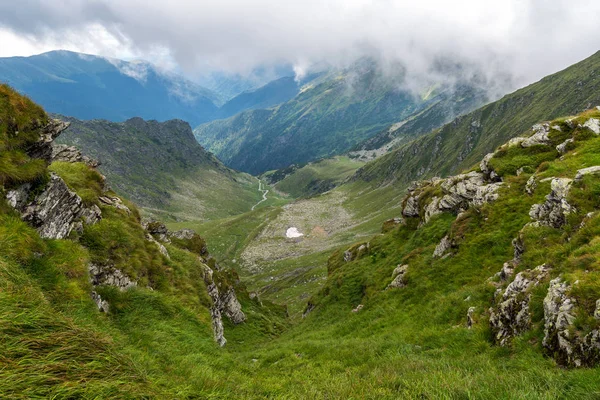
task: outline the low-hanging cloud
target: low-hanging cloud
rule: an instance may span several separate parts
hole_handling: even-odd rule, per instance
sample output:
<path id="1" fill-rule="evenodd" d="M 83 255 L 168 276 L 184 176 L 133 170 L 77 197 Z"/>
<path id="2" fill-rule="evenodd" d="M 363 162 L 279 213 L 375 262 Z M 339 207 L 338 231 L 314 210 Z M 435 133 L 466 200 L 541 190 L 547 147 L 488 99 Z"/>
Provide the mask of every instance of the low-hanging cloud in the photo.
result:
<path id="1" fill-rule="evenodd" d="M 514 85 L 523 85 L 578 61 L 600 49 L 600 27 L 595 16 L 600 15 L 600 2 L 584 0 L 509 0 L 498 2 L 484 2 L 480 0 L 452 1 L 433 0 L 421 2 L 398 0 L 177 0 L 163 1 L 141 0 L 20 0 L 16 6 L 13 0 L 0 0 L 0 29 L 8 30 L 32 43 L 52 45 L 114 57 L 144 58 L 169 68 L 177 68 L 190 77 L 217 70 L 244 73 L 258 66 L 288 63 L 304 73 L 314 65 L 344 66 L 362 56 L 377 58 L 385 68 L 400 63 L 413 79 L 437 80 L 438 69 L 431 67 L 442 60 L 449 60 L 491 79 L 498 76 Z"/>

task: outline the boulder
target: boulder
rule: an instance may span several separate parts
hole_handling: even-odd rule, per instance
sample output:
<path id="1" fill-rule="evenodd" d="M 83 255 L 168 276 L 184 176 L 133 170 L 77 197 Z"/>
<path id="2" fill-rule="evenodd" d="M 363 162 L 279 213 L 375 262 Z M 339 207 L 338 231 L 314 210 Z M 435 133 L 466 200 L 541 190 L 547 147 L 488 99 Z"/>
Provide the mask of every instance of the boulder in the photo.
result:
<path id="1" fill-rule="evenodd" d="M 230 287 L 230 289 L 220 296 L 221 306 L 221 310 L 229 319 L 233 324 L 239 324 L 246 321 L 246 317 L 242 310 L 241 305 L 238 300 L 235 293 L 234 289 Z"/>
<path id="2" fill-rule="evenodd" d="M 392 276 L 392 281 L 388 286 L 388 288 L 401 288 L 405 286 L 406 284 L 405 279 L 405 275 L 408 270 L 409 265 L 398 265 L 394 270 Z"/>
<path id="3" fill-rule="evenodd" d="M 467 310 L 467 320 L 466 324 L 468 329 L 471 329 L 475 322 L 473 316 L 476 308 L 472 306 Z"/>
<path id="4" fill-rule="evenodd" d="M 574 139 L 570 138 L 568 139 L 565 140 L 565 141 L 558 145 L 556 147 L 557 152 L 561 155 L 565 154 L 567 152 L 567 148 L 569 144 L 574 143 Z"/>
<path id="5" fill-rule="evenodd" d="M 546 197 L 546 201 L 541 204 L 534 204 L 531 208 L 529 214 L 532 219 L 543 225 L 559 228 L 563 226 L 566 222 L 566 216 L 576 210 L 569 204 L 566 199 L 573 180 L 566 178 L 554 178 L 551 182 L 551 193 Z"/>
<path id="6" fill-rule="evenodd" d="M 589 118 L 583 125 L 584 128 L 588 128 L 589 129 L 597 135 L 599 135 L 600 133 L 600 120 L 595 118 Z"/>
<path id="7" fill-rule="evenodd" d="M 528 195 L 533 195 L 534 192 L 537 187 L 537 180 L 535 175 L 532 175 L 528 180 L 525 187 L 525 190 Z"/>
<path id="8" fill-rule="evenodd" d="M 549 124 L 545 123 L 543 124 L 537 124 L 532 127 L 533 135 L 527 138 L 520 143 L 521 147 L 526 148 L 538 145 L 550 145 L 550 140 L 548 135 L 550 131 Z"/>

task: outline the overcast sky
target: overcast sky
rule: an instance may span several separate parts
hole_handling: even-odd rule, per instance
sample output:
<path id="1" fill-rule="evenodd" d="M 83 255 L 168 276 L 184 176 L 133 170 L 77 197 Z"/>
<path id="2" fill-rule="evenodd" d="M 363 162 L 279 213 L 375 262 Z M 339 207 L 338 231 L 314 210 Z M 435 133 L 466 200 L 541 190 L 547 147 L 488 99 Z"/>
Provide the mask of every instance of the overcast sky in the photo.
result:
<path id="1" fill-rule="evenodd" d="M 376 55 L 382 60 L 399 61 L 416 74 L 427 69 L 435 57 L 449 57 L 463 63 L 477 65 L 488 73 L 504 72 L 509 74 L 521 85 L 566 67 L 600 50 L 600 0 L 472 0 L 460 1 L 428 0 L 168 0 L 0 0 L 0 56 L 29 55 L 55 49 L 65 49 L 125 59 L 143 58 L 167 68 L 177 68 L 190 77 L 212 70 L 245 72 L 258 65 L 289 62 L 301 71 L 318 62 L 343 64 L 363 55 Z"/>

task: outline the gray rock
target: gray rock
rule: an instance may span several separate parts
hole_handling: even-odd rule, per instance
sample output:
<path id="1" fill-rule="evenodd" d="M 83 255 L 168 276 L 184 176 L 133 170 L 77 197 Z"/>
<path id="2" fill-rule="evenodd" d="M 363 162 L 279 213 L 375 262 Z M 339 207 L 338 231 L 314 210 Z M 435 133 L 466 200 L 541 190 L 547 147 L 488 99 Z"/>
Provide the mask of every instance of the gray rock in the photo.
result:
<path id="1" fill-rule="evenodd" d="M 88 267 L 91 282 L 93 286 L 99 286 L 103 285 L 116 287 L 122 291 L 138 286 L 136 282 L 132 280 L 120 270 L 111 265 L 102 265 L 94 263 L 90 263 Z"/>
<path id="2" fill-rule="evenodd" d="M 95 160 L 83 155 L 80 150 L 73 146 L 69 146 L 62 144 L 52 144 L 52 162 L 56 161 L 73 163 L 77 162 L 81 162 L 93 168 L 99 167 L 100 163 L 96 160 Z"/>
<path id="3" fill-rule="evenodd" d="M 224 293 L 224 294 L 220 296 L 222 311 L 230 320 L 233 323 L 237 325 L 246 321 L 246 317 L 242 310 L 241 305 L 238 300 L 235 293 L 234 289 L 231 288 Z"/>
<path id="4" fill-rule="evenodd" d="M 515 279 L 508 285 L 496 307 L 490 309 L 490 326 L 494 335 L 495 342 L 502 346 L 509 344 L 511 339 L 530 328 L 531 320 L 529 311 L 530 295 L 530 291 L 532 287 L 540 283 L 548 274 L 550 268 L 544 264 L 532 270 L 524 271 L 516 275 Z"/>
<path id="5" fill-rule="evenodd" d="M 388 286 L 388 288 L 401 288 L 405 286 L 406 284 L 404 279 L 409 267 L 408 265 L 398 265 L 394 270 L 392 276 L 392 281 Z"/>
<path id="6" fill-rule="evenodd" d="M 528 148 L 537 145 L 546 145 L 550 144 L 550 140 L 548 135 L 550 131 L 549 124 L 545 123 L 546 124 L 537 124 L 532 127 L 534 134 L 524 140 L 520 143 L 521 147 Z"/>
<path id="7" fill-rule="evenodd" d="M 590 167 L 578 170 L 576 175 L 575 177 L 575 181 L 580 181 L 582 180 L 584 176 L 594 174 L 600 174 L 600 166 L 594 166 Z"/>
<path id="8" fill-rule="evenodd" d="M 131 210 L 126 206 L 124 204 L 120 198 L 116 197 L 110 197 L 105 195 L 99 197 L 100 202 L 101 202 L 106 205 L 117 208 L 118 209 L 124 211 L 127 215 L 131 215 Z"/>
<path id="9" fill-rule="evenodd" d="M 550 354 L 561 364 L 575 367 L 596 365 L 600 360 L 600 331 L 595 328 L 584 336 L 578 332 L 574 325 L 576 314 L 577 302 L 569 294 L 571 287 L 564 282 L 559 277 L 550 282 L 548 292 L 544 300 L 544 336 L 543 345 Z M 594 315 L 596 316 L 598 309 L 598 302 Z"/>
<path id="10" fill-rule="evenodd" d="M 433 257 L 439 258 L 445 255 L 445 254 L 452 246 L 452 241 L 450 240 L 448 235 L 446 235 L 446 236 L 442 238 L 440 242 L 436 247 L 433 254 Z"/>
<path id="11" fill-rule="evenodd" d="M 213 332 L 215 340 L 221 347 L 225 345 L 227 341 L 224 335 L 224 330 L 222 318 L 223 314 L 229 318 L 232 323 L 237 324 L 244 322 L 246 317 L 241 308 L 241 305 L 236 297 L 234 289 L 230 288 L 221 293 L 213 278 L 214 272 L 208 266 L 203 265 L 204 270 L 203 275 L 204 280 L 207 287 L 207 291 L 213 303 L 210 309 L 211 315 Z"/>
<path id="12" fill-rule="evenodd" d="M 562 227 L 566 222 L 566 216 L 576 210 L 568 203 L 566 198 L 573 180 L 566 178 L 554 178 L 551 183 L 551 193 L 546 197 L 546 201 L 541 204 L 534 204 L 531 208 L 529 214 L 532 219 L 538 222 L 542 225 L 546 225 L 556 228 Z"/>
<path id="13" fill-rule="evenodd" d="M 56 119 L 51 119 L 47 125 L 41 129 L 39 140 L 31 145 L 26 149 L 26 153 L 31 157 L 45 160 L 49 164 L 52 160 L 53 142 L 64 130 L 68 128 L 70 124 Z"/>
<path id="14" fill-rule="evenodd" d="M 470 329 L 471 329 L 475 322 L 473 318 L 474 313 L 476 308 L 472 306 L 467 310 L 467 328 Z"/>
<path id="15" fill-rule="evenodd" d="M 32 188 L 29 184 L 24 185 L 13 191 L 8 192 L 6 197 L 10 205 L 21 213 L 21 218 L 37 229 L 42 238 L 55 239 L 65 239 L 82 219 L 87 224 L 95 224 L 101 217 L 101 212 L 97 206 L 85 207 L 80 197 L 69 189 L 63 180 L 57 174 L 51 174 L 50 180 L 43 192 L 35 197 L 32 201 L 28 202 Z"/>
<path id="16" fill-rule="evenodd" d="M 600 120 L 595 118 L 589 118 L 582 126 L 589 129 L 597 135 L 599 135 L 600 133 Z"/>
<path id="17" fill-rule="evenodd" d="M 108 313 L 110 309 L 109 304 L 108 302 L 102 299 L 100 295 L 96 292 L 92 290 L 91 295 L 91 296 L 97 307 L 100 312 Z"/>
<path id="18" fill-rule="evenodd" d="M 181 240 L 188 240 L 193 239 L 196 234 L 197 233 L 193 230 L 189 229 L 182 229 L 182 230 L 171 232 L 168 234 L 170 237 L 174 237 Z"/>
<path id="19" fill-rule="evenodd" d="M 537 187 L 537 183 L 536 176 L 534 175 L 532 175 L 528 180 L 525 187 L 525 190 L 527 194 L 532 195 Z"/>
<path id="20" fill-rule="evenodd" d="M 408 217 L 418 217 L 419 215 L 419 206 L 418 197 L 413 196 L 409 196 L 411 197 L 408 197 L 405 203 L 404 207 L 402 211 L 402 215 Z"/>
<path id="21" fill-rule="evenodd" d="M 561 155 L 565 154 L 567 151 L 567 147 L 569 144 L 574 142 L 574 139 L 570 138 L 568 139 L 565 140 L 565 141 L 558 145 L 556 147 L 557 152 Z"/>
<path id="22" fill-rule="evenodd" d="M 160 253 L 168 259 L 170 259 L 170 256 L 167 249 L 166 249 L 164 245 L 157 241 L 148 233 L 146 233 L 146 240 L 147 240 L 155 244 L 158 248 Z"/>

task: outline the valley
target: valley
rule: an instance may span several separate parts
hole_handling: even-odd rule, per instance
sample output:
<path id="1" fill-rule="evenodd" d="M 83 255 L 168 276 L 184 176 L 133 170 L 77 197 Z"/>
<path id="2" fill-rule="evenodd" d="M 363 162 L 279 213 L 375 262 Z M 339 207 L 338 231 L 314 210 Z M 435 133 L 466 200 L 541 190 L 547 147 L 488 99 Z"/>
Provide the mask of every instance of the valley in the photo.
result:
<path id="1" fill-rule="evenodd" d="M 264 65 L 247 59 L 246 73 L 208 69 L 210 51 L 192 80 L 177 74 L 199 61 L 191 57 L 172 73 L 142 61 L 127 61 L 61 50 L 25 57 L 0 57 L 0 96 L 0 398 L 21 399 L 591 399 L 600 397 L 600 52 L 514 91 L 505 74 L 442 53 L 418 70 L 428 77 L 414 75 L 413 65 L 388 62 L 371 49 L 364 56 L 307 69 L 303 63 L 275 56 Z M 231 64 L 243 54 L 237 54 L 217 61 Z"/>

